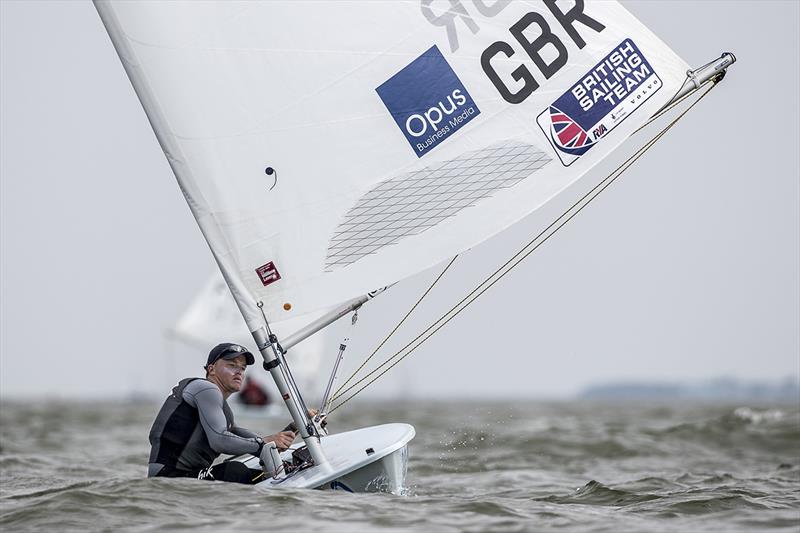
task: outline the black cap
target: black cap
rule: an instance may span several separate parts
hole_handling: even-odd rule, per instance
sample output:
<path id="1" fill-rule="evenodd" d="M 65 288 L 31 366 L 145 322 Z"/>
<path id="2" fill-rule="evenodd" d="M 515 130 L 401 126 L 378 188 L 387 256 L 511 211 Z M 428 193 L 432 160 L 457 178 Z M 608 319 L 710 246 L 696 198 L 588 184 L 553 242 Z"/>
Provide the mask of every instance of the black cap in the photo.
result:
<path id="1" fill-rule="evenodd" d="M 232 343 L 221 343 L 212 349 L 209 354 L 205 368 L 214 363 L 219 359 L 222 358 L 230 360 L 240 356 L 244 356 L 246 360 L 246 364 L 250 365 L 254 364 L 255 360 L 254 356 L 250 353 L 248 349 L 240 345 Z"/>

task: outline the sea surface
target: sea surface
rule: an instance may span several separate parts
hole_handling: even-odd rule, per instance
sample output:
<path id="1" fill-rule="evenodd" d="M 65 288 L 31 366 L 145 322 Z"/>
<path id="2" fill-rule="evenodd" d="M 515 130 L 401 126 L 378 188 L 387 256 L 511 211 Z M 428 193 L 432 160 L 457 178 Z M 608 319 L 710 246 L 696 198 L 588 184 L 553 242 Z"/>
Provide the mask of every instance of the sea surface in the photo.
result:
<path id="1" fill-rule="evenodd" d="M 330 425 L 333 432 L 387 422 L 407 422 L 416 426 L 417 436 L 411 443 L 407 492 L 403 495 L 294 490 L 262 492 L 251 487 L 220 482 L 145 478 L 148 450 L 147 434 L 158 405 L 149 402 L 27 403 L 4 401 L 0 406 L 0 531 L 166 531 L 186 529 L 201 531 L 721 531 L 800 531 L 800 407 L 796 405 L 644 404 L 631 401 L 612 404 L 582 401 L 555 403 L 530 402 L 418 401 L 400 404 L 356 400 L 332 415 Z M 253 419 L 239 423 L 265 433 L 277 431 L 286 421 Z"/>

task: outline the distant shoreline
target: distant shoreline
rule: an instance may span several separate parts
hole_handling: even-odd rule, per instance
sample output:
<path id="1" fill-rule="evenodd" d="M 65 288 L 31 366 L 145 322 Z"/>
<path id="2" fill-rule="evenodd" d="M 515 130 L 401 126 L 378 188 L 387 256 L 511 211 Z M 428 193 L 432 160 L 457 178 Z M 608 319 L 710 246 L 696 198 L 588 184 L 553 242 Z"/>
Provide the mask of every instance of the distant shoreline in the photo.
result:
<path id="1" fill-rule="evenodd" d="M 615 400 L 620 399 L 672 400 L 674 399 L 704 401 L 733 401 L 800 402 L 800 383 L 794 377 L 776 381 L 744 381 L 726 378 L 718 378 L 695 383 L 643 381 L 620 381 L 594 385 L 585 388 L 578 394 L 577 399 L 598 399 Z"/>

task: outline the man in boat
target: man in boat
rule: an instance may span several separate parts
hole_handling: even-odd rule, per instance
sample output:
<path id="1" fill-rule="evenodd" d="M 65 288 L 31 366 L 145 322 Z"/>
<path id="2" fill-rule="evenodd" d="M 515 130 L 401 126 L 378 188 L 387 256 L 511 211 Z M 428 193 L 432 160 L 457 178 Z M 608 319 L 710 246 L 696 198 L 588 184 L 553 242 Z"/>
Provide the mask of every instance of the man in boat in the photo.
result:
<path id="1" fill-rule="evenodd" d="M 260 457 L 265 448 L 265 443 L 274 442 L 279 450 L 286 450 L 295 439 L 295 433 L 287 429 L 273 435 L 261 436 L 254 432 L 235 425 L 232 413 L 226 398 L 241 389 L 246 367 L 254 363 L 255 358 L 244 346 L 225 342 L 212 349 L 205 364 L 206 378 L 188 378 L 181 380 L 163 404 L 154 422 L 149 435 L 151 447 L 147 477 L 192 477 L 200 479 L 229 481 L 252 484 L 263 479 L 263 471 L 250 469 L 238 461 L 225 462 L 212 466 L 213 461 L 222 453 L 234 455 L 251 454 Z"/>

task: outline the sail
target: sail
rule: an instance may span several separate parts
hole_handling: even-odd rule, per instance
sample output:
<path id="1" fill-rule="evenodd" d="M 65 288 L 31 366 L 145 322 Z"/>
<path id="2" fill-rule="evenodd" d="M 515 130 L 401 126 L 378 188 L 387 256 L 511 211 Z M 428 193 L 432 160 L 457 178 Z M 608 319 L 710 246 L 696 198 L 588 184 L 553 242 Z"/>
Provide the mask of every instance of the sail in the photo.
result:
<path id="1" fill-rule="evenodd" d="M 585 175 L 673 96 L 685 79 L 686 63 L 617 2 L 552 1 L 496 2 L 367 1 L 243 2 L 123 2 L 96 0 L 96 6 L 194 214 L 251 330 L 262 325 L 256 302 L 263 302 L 265 315 L 276 321 L 329 307 L 414 274 L 479 243 L 527 216 Z"/>
<path id="2" fill-rule="evenodd" d="M 168 333 L 185 343 L 207 350 L 221 342 L 233 342 L 247 346 L 252 344 L 252 337 L 243 321 L 226 283 L 219 273 L 215 273 L 206 282 Z"/>

